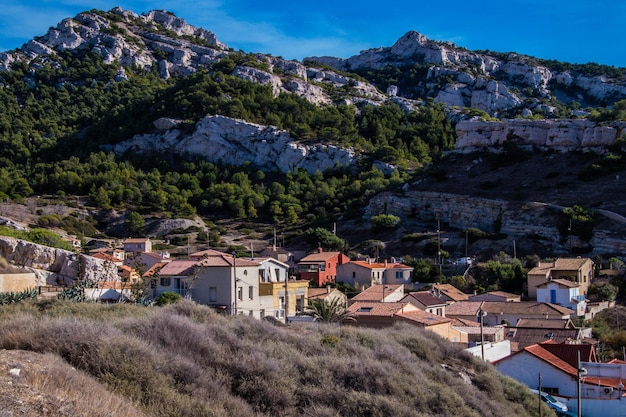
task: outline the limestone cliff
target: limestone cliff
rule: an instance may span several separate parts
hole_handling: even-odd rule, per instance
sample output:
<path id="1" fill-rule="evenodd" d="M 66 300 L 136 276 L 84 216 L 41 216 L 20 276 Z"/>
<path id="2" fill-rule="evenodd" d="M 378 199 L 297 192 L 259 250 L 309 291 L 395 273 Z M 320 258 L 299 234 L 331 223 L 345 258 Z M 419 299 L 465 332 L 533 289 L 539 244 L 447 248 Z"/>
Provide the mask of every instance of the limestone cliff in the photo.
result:
<path id="1" fill-rule="evenodd" d="M 211 161 L 238 165 L 248 161 L 262 169 L 285 172 L 300 168 L 312 173 L 318 170 L 323 170 L 337 166 L 352 166 L 357 157 L 353 150 L 322 144 L 306 145 L 295 141 L 288 133 L 271 126 L 264 126 L 222 116 L 208 116 L 198 122 L 193 133 L 185 135 L 175 128 L 154 134 L 138 135 L 113 147 L 113 151 L 117 153 L 131 152 L 142 153 L 156 152 L 157 153 L 169 152 L 185 155 L 199 155 Z"/>
<path id="2" fill-rule="evenodd" d="M 35 273 L 37 278 L 37 285 L 56 284 L 62 283 L 69 284 L 77 279 L 84 279 L 92 281 L 115 281 L 119 279 L 116 266 L 93 257 L 64 250 L 45 246 L 10 237 L 0 236 L 0 255 L 12 264 L 26 269 Z"/>

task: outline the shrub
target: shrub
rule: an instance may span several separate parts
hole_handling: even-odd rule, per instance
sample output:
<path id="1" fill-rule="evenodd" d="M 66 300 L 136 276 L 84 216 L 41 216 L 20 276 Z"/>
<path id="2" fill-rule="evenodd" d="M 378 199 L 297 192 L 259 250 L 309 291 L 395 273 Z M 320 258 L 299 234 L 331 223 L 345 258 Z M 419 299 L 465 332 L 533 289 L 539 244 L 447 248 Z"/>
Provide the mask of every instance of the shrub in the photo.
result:
<path id="1" fill-rule="evenodd" d="M 155 300 L 155 305 L 158 306 L 163 306 L 169 304 L 176 303 L 182 300 L 182 296 L 180 294 L 173 292 L 164 292 L 158 296 Z"/>
<path id="2" fill-rule="evenodd" d="M 400 217 L 390 214 L 379 214 L 381 215 L 372 216 L 371 221 L 373 228 L 378 230 L 385 229 L 391 229 L 395 228 L 399 225 L 400 221 Z"/>

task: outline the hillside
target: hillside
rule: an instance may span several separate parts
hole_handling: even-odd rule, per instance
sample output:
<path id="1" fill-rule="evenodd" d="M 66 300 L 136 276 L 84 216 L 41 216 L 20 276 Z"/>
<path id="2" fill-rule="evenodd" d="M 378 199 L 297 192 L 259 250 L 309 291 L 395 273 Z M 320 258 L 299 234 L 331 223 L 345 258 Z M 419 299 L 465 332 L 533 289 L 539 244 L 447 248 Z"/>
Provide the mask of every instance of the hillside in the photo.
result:
<path id="1" fill-rule="evenodd" d="M 0 307 L 3 331 L 0 335 L 0 349 L 0 363 L 8 363 L 14 374 L 0 376 L 0 384 L 8 384 L 9 394 L 18 391 L 23 401 L 18 405 L 5 395 L 0 396 L 5 412 L 32 415 L 107 415 L 194 416 L 389 416 L 416 416 L 453 415 L 473 417 L 538 415 L 535 398 L 517 382 L 499 375 L 491 365 L 483 363 L 434 335 L 403 327 L 377 331 L 322 325 L 295 325 L 285 328 L 242 316 L 222 317 L 205 307 L 183 303 L 165 308 L 152 308 L 119 305 L 69 304 L 50 301 Z M 83 392 L 87 386 L 99 394 L 86 393 L 81 400 L 75 397 L 77 381 Z M 76 369 L 70 371 L 60 358 Z M 542 415 L 551 415 L 545 407 Z"/>
<path id="2" fill-rule="evenodd" d="M 79 237 L 121 238 L 145 234 L 169 240 L 171 230 L 203 237 L 197 243 L 214 242 L 214 246 L 245 246 L 244 240 L 270 241 L 275 226 L 293 242 L 309 227 L 331 228 L 336 221 L 351 250 L 372 238 L 368 217 L 388 208 L 402 210 L 399 200 L 387 196 L 422 192 L 439 193 L 510 202 L 512 206 L 540 202 L 556 209 L 542 231 L 529 233 L 551 244 L 536 246 L 542 257 L 569 250 L 551 218 L 561 221 L 564 209 L 579 206 L 586 210 L 609 210 L 617 217 L 626 215 L 620 196 L 626 152 L 623 147 L 626 70 L 592 64 L 576 65 L 513 54 L 469 50 L 448 42 L 431 40 L 412 30 L 391 46 L 364 51 L 352 58 L 312 57 L 300 62 L 262 54 L 232 50 L 207 29 L 191 26 L 181 18 L 162 10 L 140 14 L 116 8 L 109 11 L 90 10 L 65 20 L 18 49 L 0 54 L 0 102 L 0 199 L 14 205 L 26 202 L 33 221 L 44 227 L 60 227 Z M 594 224 L 594 242 L 587 234 L 575 242 L 576 248 L 603 256 L 619 255 L 624 244 L 619 223 Z M 418 221 L 403 218 L 405 234 L 433 231 L 442 208 L 430 205 Z M 491 230 L 495 215 L 487 223 L 478 216 L 457 223 L 446 218 L 444 226 L 459 232 L 469 227 Z M 53 196 L 75 207 L 70 213 L 51 213 L 32 201 Z M 397 247 L 397 251 L 383 256 L 424 255 L 413 247 Z M 525 225 L 518 222 L 508 233 L 509 239 L 522 239 Z M 398 231 L 391 239 L 402 241 Z"/>

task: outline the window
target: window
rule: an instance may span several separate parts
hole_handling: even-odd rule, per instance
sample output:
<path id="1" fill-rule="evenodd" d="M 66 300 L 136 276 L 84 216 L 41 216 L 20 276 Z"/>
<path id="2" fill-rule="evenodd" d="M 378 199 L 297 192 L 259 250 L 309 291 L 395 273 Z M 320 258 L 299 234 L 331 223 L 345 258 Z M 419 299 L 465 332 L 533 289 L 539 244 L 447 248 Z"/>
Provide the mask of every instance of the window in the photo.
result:
<path id="1" fill-rule="evenodd" d="M 356 273 L 354 270 L 352 273 L 352 277 L 355 278 L 356 277 Z"/>
<path id="2" fill-rule="evenodd" d="M 237 299 L 241 301 L 243 300 L 243 288 L 241 287 L 237 287 Z"/>
<path id="3" fill-rule="evenodd" d="M 372 311 L 373 307 L 361 307 L 356 311 L 361 312 L 366 312 L 368 313 Z"/>
<path id="4" fill-rule="evenodd" d="M 160 285 L 163 287 L 169 287 L 171 284 L 171 278 L 167 277 L 168 278 L 163 277 L 161 278 L 160 279 Z"/>
<path id="5" fill-rule="evenodd" d="M 262 282 L 266 282 L 265 275 L 265 270 L 263 269 L 259 269 L 259 280 Z"/>
<path id="6" fill-rule="evenodd" d="M 216 302 L 217 300 L 217 288 L 215 287 L 210 287 L 209 290 L 209 301 L 212 302 Z"/>
<path id="7" fill-rule="evenodd" d="M 254 292 L 254 288 L 253 286 L 249 286 L 249 291 L 247 292 L 249 292 L 248 296 L 251 301 L 253 298 Z"/>
<path id="8" fill-rule="evenodd" d="M 401 280 L 403 277 L 403 272 L 401 271 L 396 271 L 395 275 L 397 280 Z"/>

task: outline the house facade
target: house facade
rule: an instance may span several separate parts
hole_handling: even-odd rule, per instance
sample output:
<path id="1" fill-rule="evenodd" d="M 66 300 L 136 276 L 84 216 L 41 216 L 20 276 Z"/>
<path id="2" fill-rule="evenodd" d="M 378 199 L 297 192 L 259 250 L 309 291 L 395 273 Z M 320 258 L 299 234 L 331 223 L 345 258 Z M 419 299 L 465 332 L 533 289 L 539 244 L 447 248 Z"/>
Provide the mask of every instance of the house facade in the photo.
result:
<path id="1" fill-rule="evenodd" d="M 576 283 L 568 280 L 560 279 L 552 279 L 538 285 L 536 288 L 537 294 L 537 301 L 542 302 L 547 302 L 565 307 L 575 311 L 577 316 L 584 316 L 586 309 L 586 300 L 585 296 L 579 293 L 580 286 Z"/>
<path id="2" fill-rule="evenodd" d="M 442 317 L 446 317 L 445 313 L 446 303 L 439 298 L 434 296 L 428 291 L 420 291 L 418 292 L 411 292 L 401 299 L 401 301 L 410 303 L 422 310 Z"/>
<path id="3" fill-rule="evenodd" d="M 594 262 L 589 258 L 559 258 L 552 262 L 540 262 L 539 265 L 531 269 L 527 274 L 528 296 L 532 299 L 536 299 L 537 295 L 537 287 L 549 280 L 561 279 L 570 281 L 579 285 L 579 295 L 586 295 L 590 284 L 594 276 Z"/>
<path id="4" fill-rule="evenodd" d="M 589 345 L 542 343 L 529 346 L 509 356 L 493 363 L 499 372 L 527 385 L 530 389 L 538 389 L 539 374 L 541 377 L 541 390 L 550 394 L 567 405 L 569 412 L 578 413 L 578 381 L 580 377 L 580 393 L 581 415 L 587 417 L 626 416 L 626 407 L 622 404 L 624 400 L 624 380 L 626 380 L 626 365 L 622 363 L 597 363 L 594 347 Z M 580 358 L 580 368 L 578 361 L 578 354 Z"/>
<path id="5" fill-rule="evenodd" d="M 356 321 L 347 321 L 343 324 L 360 327 L 375 328 L 381 328 L 390 327 L 398 323 L 405 323 L 434 333 L 452 342 L 459 343 L 467 343 L 467 335 L 451 326 L 452 320 L 426 312 L 407 302 L 390 302 L 358 301 L 347 307 L 356 317 Z"/>
<path id="6" fill-rule="evenodd" d="M 340 252 L 325 252 L 320 248 L 318 252 L 308 255 L 301 259 L 298 265 L 298 271 L 299 279 L 310 281 L 317 287 L 321 287 L 336 282 L 337 266 L 350 262 L 350 258 Z"/>
<path id="7" fill-rule="evenodd" d="M 342 264 L 337 267 L 337 282 L 348 284 L 356 288 L 368 287 L 372 285 L 381 284 L 394 284 L 411 285 L 413 277 L 413 268 L 400 263 L 379 262 L 375 262 L 371 259 L 363 261 L 352 261 Z"/>
<path id="8" fill-rule="evenodd" d="M 216 251 L 207 251 L 190 259 L 182 260 L 174 260 L 166 264 L 158 271 L 157 278 L 153 280 L 153 293 L 155 297 L 166 291 L 173 291 L 189 298 L 199 303 L 213 307 L 225 314 L 245 314 L 261 319 L 261 309 L 259 291 L 259 264 L 246 259 L 241 259 L 234 256 Z"/>
<path id="9" fill-rule="evenodd" d="M 133 257 L 138 255 L 142 252 L 152 252 L 152 241 L 148 238 L 131 238 L 123 241 L 123 247 L 125 252 L 128 256 Z"/>

